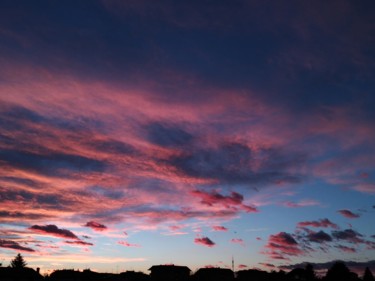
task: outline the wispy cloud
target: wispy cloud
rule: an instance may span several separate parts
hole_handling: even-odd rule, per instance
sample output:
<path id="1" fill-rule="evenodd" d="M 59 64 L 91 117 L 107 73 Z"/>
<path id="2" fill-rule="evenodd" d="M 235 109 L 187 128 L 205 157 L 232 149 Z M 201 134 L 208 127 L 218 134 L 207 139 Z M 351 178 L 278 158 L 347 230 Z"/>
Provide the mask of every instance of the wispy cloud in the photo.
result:
<path id="1" fill-rule="evenodd" d="M 358 251 L 355 248 L 342 245 L 338 245 L 338 246 L 335 247 L 343 252 L 348 253 L 355 253 Z"/>
<path id="2" fill-rule="evenodd" d="M 300 222 L 298 223 L 298 227 L 306 227 L 310 226 L 311 227 L 322 228 L 326 228 L 330 227 L 336 229 L 338 229 L 339 228 L 337 224 L 331 222 L 329 219 L 325 218 L 326 219 L 321 219 L 317 221 L 306 221 Z"/>
<path id="3" fill-rule="evenodd" d="M 375 192 L 375 183 L 360 183 L 353 186 L 354 191 L 355 190 L 361 192 L 370 194 L 374 194 Z"/>
<path id="4" fill-rule="evenodd" d="M 245 246 L 245 243 L 243 239 L 239 238 L 234 238 L 230 240 L 231 243 L 238 244 L 242 246 Z"/>
<path id="5" fill-rule="evenodd" d="M 119 244 L 126 247 L 141 247 L 141 245 L 139 244 L 133 244 L 126 241 L 118 241 L 118 245 Z"/>
<path id="6" fill-rule="evenodd" d="M 224 206 L 225 208 L 237 210 L 236 209 L 244 210 L 246 212 L 257 212 L 257 209 L 255 207 L 246 205 L 242 203 L 244 199 L 243 195 L 240 194 L 236 192 L 231 192 L 231 194 L 227 196 L 221 194 L 214 190 L 210 192 L 207 192 L 199 190 L 192 190 L 192 195 L 201 199 L 201 203 L 205 205 L 212 206 L 216 204 L 218 204 Z"/>
<path id="7" fill-rule="evenodd" d="M 317 206 L 321 204 L 318 201 L 310 199 L 306 199 L 298 202 L 294 202 L 290 201 L 284 202 L 283 205 L 287 207 L 294 208 L 304 207 Z"/>
<path id="8" fill-rule="evenodd" d="M 75 240 L 73 241 L 64 241 L 64 243 L 73 245 L 84 246 L 92 246 L 95 244 L 87 242 L 80 240 Z"/>
<path id="9" fill-rule="evenodd" d="M 228 228 L 227 228 L 223 226 L 217 226 L 219 225 L 215 226 L 212 226 L 212 229 L 215 231 L 224 231 L 224 232 L 228 231 Z"/>

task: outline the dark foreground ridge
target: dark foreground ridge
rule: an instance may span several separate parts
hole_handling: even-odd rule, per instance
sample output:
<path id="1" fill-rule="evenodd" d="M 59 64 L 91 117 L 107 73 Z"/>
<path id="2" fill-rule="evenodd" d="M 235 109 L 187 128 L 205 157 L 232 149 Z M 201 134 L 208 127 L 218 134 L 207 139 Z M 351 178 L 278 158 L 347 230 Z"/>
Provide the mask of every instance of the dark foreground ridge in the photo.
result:
<path id="1" fill-rule="evenodd" d="M 336 262 L 326 273 L 324 276 L 318 277 L 311 264 L 307 264 L 304 268 L 296 268 L 288 272 L 282 270 L 268 272 L 255 269 L 242 270 L 235 272 L 227 268 L 201 268 L 194 273 L 186 266 L 168 265 L 154 265 L 149 270 L 151 274 L 147 274 L 140 272 L 128 271 L 117 274 L 95 272 L 88 269 L 82 271 L 66 269 L 62 270 L 57 270 L 48 275 L 42 276 L 39 271 L 39 268 L 35 270 L 24 266 L 16 266 L 0 267 L 0 280 L 3 281 L 299 281 L 365 281 L 375 281 L 372 273 L 370 269 L 366 268 L 361 278 L 355 273 L 350 271 L 344 262 Z"/>

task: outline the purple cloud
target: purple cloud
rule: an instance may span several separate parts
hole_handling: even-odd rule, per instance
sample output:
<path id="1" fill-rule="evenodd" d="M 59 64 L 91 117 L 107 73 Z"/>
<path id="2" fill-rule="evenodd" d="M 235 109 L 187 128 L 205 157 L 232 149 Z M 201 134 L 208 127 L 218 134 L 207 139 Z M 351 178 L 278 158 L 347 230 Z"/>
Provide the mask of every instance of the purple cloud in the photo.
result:
<path id="1" fill-rule="evenodd" d="M 245 243 L 243 239 L 239 238 L 234 238 L 229 241 L 232 243 L 239 244 L 243 246 L 245 246 Z"/>
<path id="2" fill-rule="evenodd" d="M 356 214 L 350 211 L 351 210 L 344 209 L 342 210 L 336 211 L 345 217 L 348 218 L 353 219 L 358 218 L 361 216 L 358 214 Z"/>
<path id="3" fill-rule="evenodd" d="M 209 247 L 211 247 L 215 246 L 215 244 L 212 240 L 207 237 L 198 237 L 194 239 L 194 243 Z"/>
<path id="4" fill-rule="evenodd" d="M 363 235 L 351 229 L 344 229 L 346 230 L 338 231 L 333 231 L 332 234 L 333 237 L 339 240 L 345 240 L 352 243 L 362 243 L 366 242 L 362 239 Z"/>
<path id="5" fill-rule="evenodd" d="M 90 221 L 88 222 L 83 226 L 88 227 L 89 227 L 94 230 L 97 231 L 103 231 L 107 229 L 108 228 L 104 225 L 94 221 Z"/>
<path id="6" fill-rule="evenodd" d="M 31 248 L 27 247 L 25 247 L 14 241 L 10 240 L 0 239 L 0 248 L 4 248 L 11 249 L 19 251 L 28 252 L 35 252 L 35 250 Z"/>
<path id="7" fill-rule="evenodd" d="M 309 240 L 309 241 L 317 243 L 329 242 L 332 241 L 332 237 L 328 234 L 323 231 L 318 231 L 320 232 L 312 232 L 307 235 L 307 237 Z"/>
<path id="8" fill-rule="evenodd" d="M 53 236 L 62 238 L 66 238 L 79 240 L 79 239 L 74 233 L 69 230 L 65 229 L 61 229 L 59 228 L 55 225 L 34 225 L 29 228 L 29 229 L 37 233 L 50 235 Z"/>

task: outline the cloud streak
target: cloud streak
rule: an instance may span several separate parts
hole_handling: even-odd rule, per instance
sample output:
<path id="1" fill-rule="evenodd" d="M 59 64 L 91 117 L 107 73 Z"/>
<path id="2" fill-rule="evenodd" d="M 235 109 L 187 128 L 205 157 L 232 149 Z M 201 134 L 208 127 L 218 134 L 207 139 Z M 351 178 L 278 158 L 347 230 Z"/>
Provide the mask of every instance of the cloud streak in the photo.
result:
<path id="1" fill-rule="evenodd" d="M 142 246 L 138 244 L 133 244 L 126 241 L 118 241 L 118 245 L 119 244 L 126 247 L 134 247 L 138 248 Z"/>
<path id="2" fill-rule="evenodd" d="M 77 240 L 73 241 L 64 241 L 64 243 L 72 245 L 85 246 L 92 246 L 95 244 L 88 242 L 87 242 L 80 240 Z"/>
<path id="3" fill-rule="evenodd" d="M 329 219 L 325 218 L 326 219 L 321 219 L 317 221 L 306 221 L 300 222 L 298 223 L 298 227 L 307 227 L 324 228 L 332 228 L 337 229 L 339 228 L 337 224 L 331 222 Z"/>
<path id="4" fill-rule="evenodd" d="M 26 252 L 35 252 L 35 250 L 31 248 L 23 246 L 16 242 L 11 240 L 1 239 L 0 240 L 0 246 L 1 248 L 10 249 L 17 251 Z"/>

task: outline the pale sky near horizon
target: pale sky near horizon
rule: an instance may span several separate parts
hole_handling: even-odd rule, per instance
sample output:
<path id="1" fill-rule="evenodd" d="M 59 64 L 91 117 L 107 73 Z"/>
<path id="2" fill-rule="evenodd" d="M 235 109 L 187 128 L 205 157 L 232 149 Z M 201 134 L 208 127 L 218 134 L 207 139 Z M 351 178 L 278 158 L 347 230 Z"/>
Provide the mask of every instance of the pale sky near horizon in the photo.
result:
<path id="1" fill-rule="evenodd" d="M 0 263 L 6 265 L 20 251 L 31 267 L 41 267 L 43 272 L 65 268 L 90 269 L 102 272 L 137 270 L 146 272 L 152 265 L 163 264 L 185 265 L 193 270 L 206 266 L 231 267 L 232 255 L 235 260 L 235 270 L 258 268 L 266 270 L 287 269 L 304 261 L 319 265 L 338 259 L 368 265 L 375 271 L 375 74 L 375 24 L 373 19 L 375 1 L 336 1 L 171 1 L 115 0 L 41 1 L 1 0 L 0 5 Z"/>

